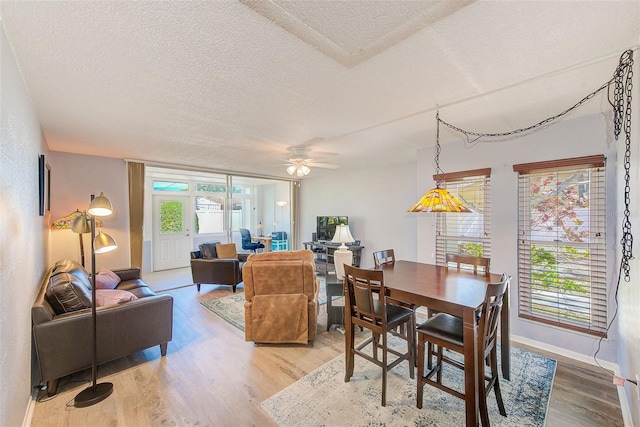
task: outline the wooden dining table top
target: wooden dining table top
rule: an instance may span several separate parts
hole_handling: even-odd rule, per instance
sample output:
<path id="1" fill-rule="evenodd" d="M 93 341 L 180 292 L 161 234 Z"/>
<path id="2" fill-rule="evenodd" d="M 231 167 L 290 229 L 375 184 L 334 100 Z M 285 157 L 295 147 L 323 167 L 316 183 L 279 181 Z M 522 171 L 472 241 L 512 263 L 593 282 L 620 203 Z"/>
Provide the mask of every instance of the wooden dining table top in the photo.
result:
<path id="1" fill-rule="evenodd" d="M 392 288 L 395 297 L 417 305 L 433 308 L 434 302 L 439 306 L 445 305 L 449 307 L 447 312 L 461 317 L 461 311 L 463 307 L 479 308 L 484 300 L 487 283 L 499 283 L 502 275 L 496 274 L 479 274 L 436 265 L 401 260 L 393 263 L 383 265 L 377 268 L 385 271 L 384 279 L 386 288 Z"/>

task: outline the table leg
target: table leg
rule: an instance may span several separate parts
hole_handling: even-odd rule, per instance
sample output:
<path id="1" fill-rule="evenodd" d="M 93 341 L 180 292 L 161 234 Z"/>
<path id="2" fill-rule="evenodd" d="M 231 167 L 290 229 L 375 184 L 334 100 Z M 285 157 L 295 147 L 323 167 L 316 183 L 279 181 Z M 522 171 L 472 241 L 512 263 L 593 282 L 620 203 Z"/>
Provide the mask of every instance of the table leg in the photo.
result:
<path id="1" fill-rule="evenodd" d="M 479 374 L 478 375 L 479 366 L 484 362 L 478 355 L 478 345 L 477 328 L 475 310 L 471 309 L 465 309 L 463 316 L 463 333 L 464 355 L 464 370 L 466 425 L 468 427 L 474 427 L 478 426 L 479 422 L 478 416 L 479 412 L 478 380 Z"/>
<path id="2" fill-rule="evenodd" d="M 346 313 L 349 308 L 347 304 L 345 304 L 345 382 L 348 382 L 353 374 L 354 368 L 354 353 L 350 350 L 354 348 L 355 339 L 354 332 L 354 327 L 351 321 L 350 313 Z"/>
<path id="3" fill-rule="evenodd" d="M 510 303 L 509 298 L 510 290 L 508 285 L 503 298 L 503 304 L 501 312 L 501 321 L 500 319 L 501 327 L 501 366 L 503 379 L 510 380 Z"/>

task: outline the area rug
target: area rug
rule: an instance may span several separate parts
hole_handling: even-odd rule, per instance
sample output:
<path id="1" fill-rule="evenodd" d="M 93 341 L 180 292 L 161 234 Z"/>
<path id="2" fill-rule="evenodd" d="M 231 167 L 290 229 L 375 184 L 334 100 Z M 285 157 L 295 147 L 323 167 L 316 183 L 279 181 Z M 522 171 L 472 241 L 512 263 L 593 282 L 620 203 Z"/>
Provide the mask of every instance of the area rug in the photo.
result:
<path id="1" fill-rule="evenodd" d="M 244 292 L 237 292 L 237 293 L 220 298 L 200 302 L 202 305 L 212 312 L 237 328 L 244 331 L 244 305 L 245 299 Z M 324 278 L 321 278 L 320 283 L 320 288 L 318 298 L 319 305 L 326 304 L 326 290 Z"/>
<path id="2" fill-rule="evenodd" d="M 416 408 L 416 381 L 409 378 L 407 362 L 403 362 L 387 373 L 387 407 L 381 407 L 381 369 L 356 355 L 354 375 L 349 382 L 344 383 L 345 359 L 344 353 L 260 404 L 279 426 L 465 426 L 465 406 L 462 400 L 428 385 L 424 387 L 423 409 Z M 521 349 L 512 348 L 511 381 L 500 378 L 501 390 L 508 417 L 503 417 L 499 414 L 493 390 L 489 395 L 488 402 L 489 415 L 492 426 L 544 426 L 548 404 L 556 368 L 556 361 Z M 445 365 L 443 373 L 445 383 L 461 389 L 463 382 L 462 371 Z"/>

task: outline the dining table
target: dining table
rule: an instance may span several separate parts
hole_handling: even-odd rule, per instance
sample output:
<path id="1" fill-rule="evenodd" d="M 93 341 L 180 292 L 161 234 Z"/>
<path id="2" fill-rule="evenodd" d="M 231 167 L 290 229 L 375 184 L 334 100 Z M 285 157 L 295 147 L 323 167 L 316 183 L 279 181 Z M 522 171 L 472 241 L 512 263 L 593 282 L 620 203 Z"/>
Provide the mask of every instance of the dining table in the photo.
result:
<path id="1" fill-rule="evenodd" d="M 388 297 L 459 317 L 463 320 L 464 371 L 466 426 L 477 426 L 479 422 L 479 381 L 484 381 L 484 360 L 478 337 L 477 313 L 484 301 L 487 284 L 500 282 L 502 275 L 490 273 L 475 273 L 450 267 L 403 260 L 398 260 L 394 262 L 381 265 L 375 268 L 384 271 L 384 282 Z M 509 297 L 508 287 L 503 300 L 500 323 L 501 366 L 503 379 L 510 379 Z"/>

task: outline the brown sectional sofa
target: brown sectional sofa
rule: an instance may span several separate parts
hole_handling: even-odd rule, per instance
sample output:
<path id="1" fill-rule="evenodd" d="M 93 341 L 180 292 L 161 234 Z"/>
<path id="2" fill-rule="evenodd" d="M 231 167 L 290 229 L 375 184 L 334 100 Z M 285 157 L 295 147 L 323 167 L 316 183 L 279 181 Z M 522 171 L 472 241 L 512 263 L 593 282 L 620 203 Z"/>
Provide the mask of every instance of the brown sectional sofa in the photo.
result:
<path id="1" fill-rule="evenodd" d="M 57 393 L 58 380 L 62 377 L 91 367 L 92 359 L 91 283 L 88 273 L 74 260 L 60 260 L 50 269 L 42 280 L 40 289 L 32 308 L 33 336 L 42 379 L 46 383 L 50 397 Z M 166 356 L 168 342 L 172 340 L 173 312 L 173 297 L 167 294 L 156 295 L 140 278 L 140 271 L 138 267 L 113 270 L 122 280 L 115 289 L 132 292 L 138 299 L 97 308 L 97 363 L 102 364 L 156 345 L 160 346 L 161 355 Z"/>

